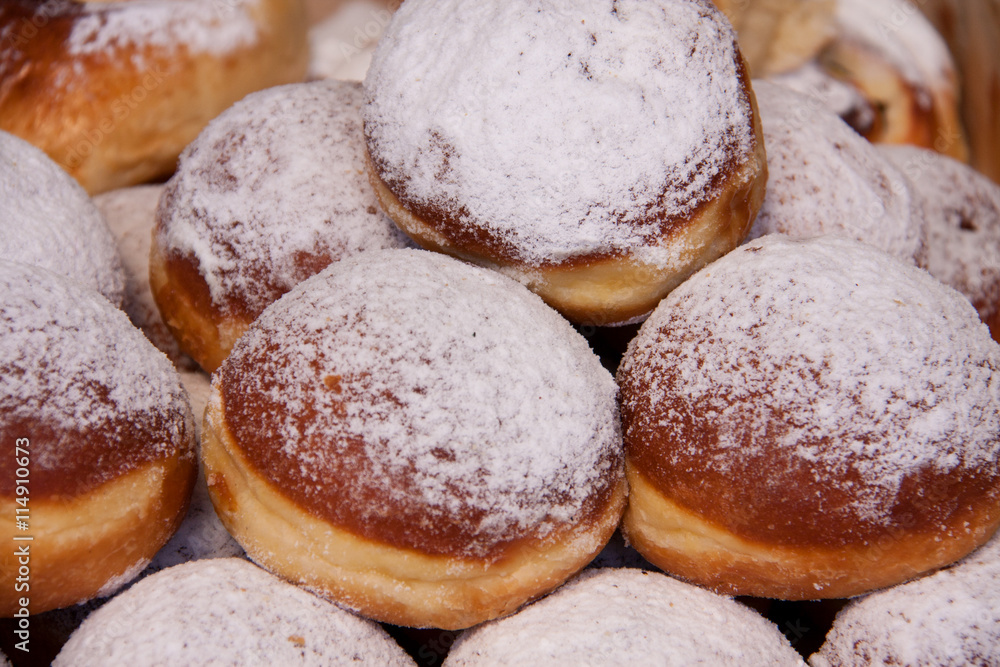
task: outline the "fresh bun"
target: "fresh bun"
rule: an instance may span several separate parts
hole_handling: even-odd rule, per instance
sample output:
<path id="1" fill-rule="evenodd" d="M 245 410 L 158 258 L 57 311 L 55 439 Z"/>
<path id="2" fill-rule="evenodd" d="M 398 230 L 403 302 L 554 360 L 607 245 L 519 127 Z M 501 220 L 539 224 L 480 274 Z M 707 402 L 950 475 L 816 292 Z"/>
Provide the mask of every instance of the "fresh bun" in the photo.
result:
<path id="1" fill-rule="evenodd" d="M 299 0 L 227 0 L 217 3 L 194 0 L 124 0 L 115 2 L 10 0 L 0 3 L 0 33 L 13 48 L 4 49 L 0 58 L 0 127 L 40 147 L 93 194 L 170 175 L 183 148 L 192 141 L 208 121 L 251 91 L 304 79 L 308 56 L 304 11 Z"/>
<path id="2" fill-rule="evenodd" d="M 773 234 L 744 246 L 695 276 L 664 300 L 633 341 L 618 371 L 630 496 L 623 524 L 628 541 L 651 562 L 669 572 L 724 593 L 791 599 L 847 597 L 902 582 L 952 562 L 991 538 L 1000 518 L 1000 349 L 965 298 L 922 271 L 859 242 L 827 236 L 798 242 Z"/>

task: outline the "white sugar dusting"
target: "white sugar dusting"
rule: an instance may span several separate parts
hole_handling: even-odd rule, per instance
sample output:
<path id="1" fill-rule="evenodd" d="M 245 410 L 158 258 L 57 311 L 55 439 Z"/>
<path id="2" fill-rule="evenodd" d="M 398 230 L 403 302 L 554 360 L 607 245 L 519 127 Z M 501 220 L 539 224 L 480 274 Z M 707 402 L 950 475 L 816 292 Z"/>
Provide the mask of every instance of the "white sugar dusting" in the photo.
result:
<path id="1" fill-rule="evenodd" d="M 93 612 L 71 637 L 52 664 L 76 666 L 149 663 L 151 655 L 162 664 L 205 665 L 231 664 L 250 665 L 383 665 L 394 667 L 415 664 L 386 632 L 374 622 L 353 615 L 240 559 L 210 559 L 173 567 L 150 576 Z"/>
<path id="2" fill-rule="evenodd" d="M 765 200 L 748 236 L 749 241 L 769 233 L 782 233 L 797 238 L 833 234 L 856 239 L 878 247 L 903 260 L 913 263 L 923 250 L 923 215 L 905 178 L 868 142 L 820 102 L 772 82 L 755 80 L 753 84 L 759 107 L 768 161 L 768 182 Z"/>
<path id="3" fill-rule="evenodd" d="M 142 419 L 161 414 L 164 422 L 162 440 L 147 443 L 149 448 L 164 456 L 174 453 L 178 441 L 193 430 L 188 402 L 173 365 L 145 339 L 123 314 L 98 295 L 40 268 L 4 261 L 0 265 L 0 349 L 0 412 L 6 420 L 26 419 L 61 430 L 85 430 L 117 420 Z M 66 446 L 55 444 L 34 450 L 31 464 L 41 471 L 58 469 L 81 443 L 73 442 Z"/>
<path id="4" fill-rule="evenodd" d="M 82 4 L 83 12 L 74 22 L 67 43 L 69 55 L 112 54 L 119 50 L 136 48 L 140 50 L 135 56 L 140 67 L 145 56 L 142 50 L 148 47 L 175 52 L 182 47 L 192 54 L 206 53 L 220 55 L 254 44 L 258 38 L 258 27 L 253 16 L 259 9 L 260 0 L 220 0 L 213 2 L 198 0 L 132 0 L 128 2 L 87 2 Z"/>
<path id="5" fill-rule="evenodd" d="M 651 411 L 667 397 L 677 402 L 676 413 L 661 422 L 668 441 L 684 443 L 685 422 L 708 420 L 718 431 L 720 444 L 704 462 L 705 468 L 725 471 L 740 457 L 758 456 L 761 448 L 785 453 L 791 465 L 805 461 L 821 483 L 849 497 L 843 511 L 872 525 L 885 525 L 903 479 L 924 472 L 976 471 L 996 477 L 1000 460 L 1000 349 L 965 299 L 924 272 L 858 242 L 831 236 L 798 241 L 772 234 L 743 246 L 689 279 L 663 301 L 633 341 L 619 371 L 619 378 L 640 376 L 653 387 L 646 395 L 632 398 L 634 409 Z"/>
<path id="6" fill-rule="evenodd" d="M 976 306 L 984 319 L 1000 313 L 1000 186 L 967 165 L 933 151 L 910 146 L 882 146 L 878 149 L 913 182 L 913 189 L 923 207 L 926 223 L 927 249 L 924 267 L 935 277 L 966 295 Z"/>
<path id="7" fill-rule="evenodd" d="M 106 222 L 82 187 L 43 152 L 19 138 L 5 132 L 0 133 L 0 259 L 39 266 L 69 278 L 101 293 L 117 306 L 123 301 L 124 275 L 116 244 Z"/>
<path id="8" fill-rule="evenodd" d="M 813 667 L 863 667 L 869 665 L 906 665 L 910 667 L 957 667 L 1000 664 L 1000 538 L 994 537 L 989 543 L 955 565 L 918 580 L 871 594 L 852 602 L 839 613 L 820 651 L 809 659 Z"/>
<path id="9" fill-rule="evenodd" d="M 682 217 L 714 195 L 714 179 L 748 160 L 755 145 L 749 101 L 737 69 L 738 56 L 731 27 L 707 1 L 539 0 L 515 3 L 456 0 L 408 0 L 397 12 L 377 48 L 365 82 L 368 99 L 364 114 L 368 146 L 386 181 L 406 203 L 449 210 L 471 228 L 484 230 L 527 264 L 538 264 L 590 253 L 628 252 L 645 244 L 654 245 L 662 231 L 655 217 Z"/>
<path id="10" fill-rule="evenodd" d="M 163 190 L 163 185 L 144 185 L 120 189 L 94 196 L 94 203 L 105 218 L 117 242 L 125 274 L 125 295 L 123 308 L 133 323 L 140 328 L 153 344 L 177 364 L 187 366 L 193 365 L 193 361 L 184 355 L 163 321 L 151 291 L 149 276 L 149 262 L 152 230 L 154 226 L 157 203 Z"/>
<path id="11" fill-rule="evenodd" d="M 158 211 L 157 241 L 166 252 L 193 255 L 217 305 L 225 309 L 231 301 L 244 302 L 255 313 L 301 281 L 337 259 L 373 249 L 406 247 L 410 243 L 379 209 L 364 172 L 364 148 L 359 108 L 363 97 L 359 83 L 322 81 L 271 88 L 248 96 L 211 122 L 181 157 L 178 173 L 169 181 Z"/>
<path id="12" fill-rule="evenodd" d="M 487 549 L 497 537 L 523 531 L 530 535 L 573 523 L 594 492 L 621 478 L 621 444 L 614 381 L 580 335 L 554 311 L 520 285 L 496 273 L 424 250 L 378 251 L 339 262 L 303 284 L 271 306 L 246 333 L 215 377 L 216 384 L 236 372 L 243 393 L 251 397 L 271 382 L 286 410 L 255 425 L 300 469 L 304 484 L 315 481 L 314 493 L 322 494 L 323 471 L 342 468 L 370 470 L 356 484 L 442 520 L 467 526 L 471 512 L 483 516 L 467 546 L 472 553 Z M 317 415 L 300 430 L 296 416 L 314 408 Z M 346 451 L 344 441 L 363 441 L 363 453 Z M 335 378 L 337 390 L 332 392 L 328 378 Z"/>
<path id="13" fill-rule="evenodd" d="M 805 664 L 776 626 L 754 611 L 733 600 L 671 578 L 663 574 L 633 569 L 597 569 L 584 572 L 545 598 L 508 617 L 481 625 L 463 633 L 450 651 L 444 665 L 450 667 L 481 665 L 630 665 L 655 664 L 667 667 L 685 667 L 696 664 L 773 667 L 800 666 Z"/>

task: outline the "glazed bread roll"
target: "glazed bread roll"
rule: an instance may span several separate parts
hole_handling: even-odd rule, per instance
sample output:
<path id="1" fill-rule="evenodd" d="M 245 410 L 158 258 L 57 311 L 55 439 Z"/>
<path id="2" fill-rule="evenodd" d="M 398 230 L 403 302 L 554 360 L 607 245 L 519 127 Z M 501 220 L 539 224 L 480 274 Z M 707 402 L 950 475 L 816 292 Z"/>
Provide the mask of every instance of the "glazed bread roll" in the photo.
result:
<path id="1" fill-rule="evenodd" d="M 526 4 L 471 0 L 408 0 L 398 9 L 380 42 L 365 81 L 368 102 L 363 114 L 372 183 L 386 213 L 421 246 L 499 270 L 525 284 L 572 321 L 593 326 L 622 324 L 644 318 L 665 294 L 697 269 L 734 248 L 746 234 L 763 197 L 766 167 L 758 120 L 746 70 L 729 23 L 707 0 L 663 0 L 659 2 L 535 0 Z"/>
<path id="2" fill-rule="evenodd" d="M 923 271 L 855 241 L 830 236 L 798 241 L 772 234 L 747 244 L 698 274 L 664 300 L 631 344 L 618 373 L 631 498 L 622 524 L 629 542 L 654 564 L 672 573 L 724 593 L 791 599 L 839 598 L 896 584 L 955 561 L 989 539 L 1000 521 L 1000 349 L 967 300 Z"/>
<path id="3" fill-rule="evenodd" d="M 213 377 L 213 394 L 207 411 L 202 451 L 209 489 L 221 519 L 255 562 L 364 615 L 399 625 L 459 629 L 511 612 L 524 602 L 557 586 L 592 560 L 617 528 L 626 497 L 614 382 L 579 333 L 524 287 L 498 274 L 438 254 L 412 249 L 364 253 L 332 265 L 276 301 L 254 322 Z"/>
<path id="4" fill-rule="evenodd" d="M 220 4 L 189 0 L 125 0 L 114 2 L 13 0 L 0 4 L 0 29 L 8 46 L 0 56 L 0 127 L 38 146 L 93 194 L 170 175 L 183 148 L 193 140 L 209 120 L 253 90 L 304 79 L 308 59 L 304 11 L 299 0 L 228 0 Z"/>
<path id="5" fill-rule="evenodd" d="M 0 464 L 0 507 L 11 519 L 5 534 L 9 546 L 0 557 L 0 615 L 11 616 L 26 605 L 31 615 L 110 594 L 136 576 L 176 530 L 187 508 L 196 471 L 192 413 L 175 369 L 118 310 L 97 294 L 45 270 L 5 261 L 0 264 L 0 338 L 4 352 L 0 358 L 0 433 L 13 450 Z M 14 585 L 16 576 L 27 577 L 30 589 Z"/>

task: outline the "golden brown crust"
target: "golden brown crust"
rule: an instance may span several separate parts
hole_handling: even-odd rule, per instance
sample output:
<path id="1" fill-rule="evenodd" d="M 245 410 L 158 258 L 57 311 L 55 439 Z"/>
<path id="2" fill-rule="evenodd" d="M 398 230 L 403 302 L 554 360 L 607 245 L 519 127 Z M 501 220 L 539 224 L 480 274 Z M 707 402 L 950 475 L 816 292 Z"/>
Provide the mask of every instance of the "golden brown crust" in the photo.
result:
<path id="1" fill-rule="evenodd" d="M 0 556 L 0 616 L 9 617 L 20 608 L 19 598 L 30 599 L 29 611 L 33 614 L 71 605 L 93 598 L 99 593 L 108 594 L 135 576 L 175 532 L 186 512 L 197 471 L 196 458 L 187 450 L 194 446 L 189 443 L 180 454 L 149 462 L 82 495 L 66 498 L 29 498 L 29 532 L 16 532 L 12 520 L 5 535 L 9 547 Z M 1 497 L 0 510 L 13 517 L 18 506 L 13 497 Z M 27 582 L 29 589 L 15 589 L 19 569 L 24 564 L 28 569 Z M 16 547 L 28 547 L 27 563 L 19 563 Z M 30 541 L 14 541 L 29 535 Z"/>
<path id="2" fill-rule="evenodd" d="M 181 150 L 194 139 L 207 122 L 248 93 L 269 86 L 304 80 L 308 57 L 304 10 L 299 0 L 264 0 L 246 9 L 257 24 L 259 39 L 224 54 L 188 53 L 186 48 L 154 46 L 119 46 L 90 53 L 71 54 L 67 39 L 83 11 L 81 4 L 57 1 L 44 3 L 16 0 L 0 4 L 0 27 L 8 27 L 12 43 L 0 65 L 0 128 L 39 146 L 93 194 L 170 175 Z M 103 13 L 125 11 L 118 3 L 108 3 Z M 205 12 L 214 20 L 220 13 Z"/>
<path id="3" fill-rule="evenodd" d="M 164 258 L 154 234 L 150 257 L 150 288 L 162 318 L 183 352 L 191 357 L 206 371 L 214 372 L 226 358 L 235 343 L 253 321 L 253 317 L 242 313 L 231 314 L 223 313 L 213 304 L 208 287 L 193 261 L 183 257 Z"/>
<path id="4" fill-rule="evenodd" d="M 872 47 L 842 37 L 834 42 L 820 54 L 820 63 L 835 76 L 858 88 L 877 113 L 873 124 L 862 133 L 873 143 L 906 144 L 927 148 L 966 162 L 969 156 L 967 141 L 959 114 L 958 83 L 953 79 L 948 86 L 943 85 L 922 87 L 907 81 L 896 66 L 889 62 Z"/>
<path id="5" fill-rule="evenodd" d="M 540 266 L 532 266 L 515 260 L 488 239 L 469 239 L 450 222 L 443 234 L 441 212 L 433 212 L 426 218 L 403 204 L 380 175 L 369 154 L 368 163 L 369 178 L 384 211 L 417 243 L 427 249 L 445 253 L 476 264 L 500 271 L 523 283 L 571 321 L 596 326 L 625 324 L 647 315 L 665 295 L 699 269 L 735 248 L 746 236 L 763 202 L 767 174 L 766 157 L 756 100 L 747 82 L 747 89 L 752 109 L 755 149 L 749 159 L 727 170 L 725 180 L 715 188 L 716 194 L 685 219 L 663 221 L 667 231 L 658 245 L 684 249 L 671 264 L 662 267 L 647 263 L 633 256 L 577 257 Z"/>
<path id="6" fill-rule="evenodd" d="M 526 602 L 554 588 L 593 559 L 614 532 L 625 503 L 626 485 L 622 479 L 611 492 L 606 503 L 590 521 L 542 538 L 526 539 L 506 544 L 502 553 L 486 560 L 447 554 L 450 549 L 437 549 L 438 554 L 363 537 L 352 530 L 330 522 L 291 500 L 285 491 L 258 473 L 246 458 L 227 427 L 222 400 L 209 405 L 201 452 L 211 496 L 221 520 L 254 560 L 278 574 L 378 620 L 407 626 L 461 629 L 511 612 Z"/>
<path id="7" fill-rule="evenodd" d="M 717 501 L 710 484 L 704 485 L 699 511 L 687 510 L 630 462 L 626 464 L 630 495 L 622 526 L 629 541 L 647 560 L 668 572 L 723 594 L 760 596 L 791 600 L 842 598 L 893 585 L 953 562 L 986 541 L 1000 524 L 995 492 L 972 499 L 940 526 L 901 524 L 847 545 L 803 541 L 787 543 L 768 536 L 764 519 L 758 531 L 733 532 L 722 522 L 704 518 L 705 510 Z"/>

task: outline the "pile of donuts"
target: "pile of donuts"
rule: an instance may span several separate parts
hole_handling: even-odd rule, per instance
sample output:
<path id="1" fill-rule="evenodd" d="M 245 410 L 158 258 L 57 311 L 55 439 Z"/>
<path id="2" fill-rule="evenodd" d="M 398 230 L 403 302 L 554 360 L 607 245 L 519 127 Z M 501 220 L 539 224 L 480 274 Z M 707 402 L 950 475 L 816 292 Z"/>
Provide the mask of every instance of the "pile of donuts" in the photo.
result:
<path id="1" fill-rule="evenodd" d="M 1000 665 L 1000 187 L 971 168 L 957 104 L 959 79 L 940 36 L 905 0 L 812 0 L 713 4 L 707 0 L 422 0 L 338 7 L 356 26 L 352 36 L 294 0 L 11 1 L 0 5 L 0 427 L 8 453 L 1 457 L 0 643 L 14 664 L 149 664 L 637 664 Z M 831 619 L 813 647 L 777 623 L 772 605 L 827 600 Z M 334 53 L 363 61 L 364 82 L 327 78 Z"/>

